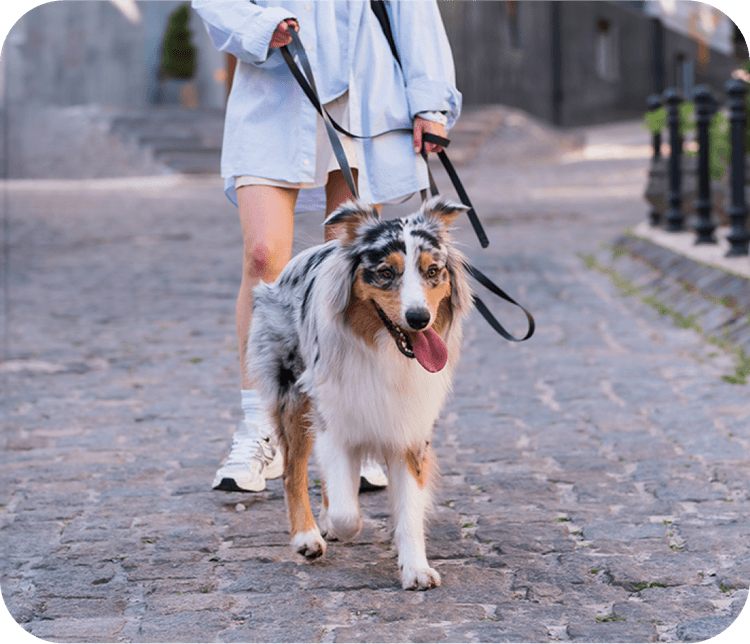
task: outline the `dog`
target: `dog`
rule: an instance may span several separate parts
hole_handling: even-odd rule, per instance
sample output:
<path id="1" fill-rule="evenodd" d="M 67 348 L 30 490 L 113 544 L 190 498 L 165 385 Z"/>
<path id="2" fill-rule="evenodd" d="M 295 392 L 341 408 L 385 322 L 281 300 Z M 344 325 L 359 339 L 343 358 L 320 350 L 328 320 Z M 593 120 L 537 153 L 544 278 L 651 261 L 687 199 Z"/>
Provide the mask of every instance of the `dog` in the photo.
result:
<path id="1" fill-rule="evenodd" d="M 454 248 L 449 235 L 450 224 L 467 208 L 437 196 L 424 203 L 418 212 L 404 218 L 381 220 L 377 210 L 354 201 L 342 205 L 323 222 L 335 229 L 338 239 L 305 250 L 292 259 L 273 284 L 261 283 L 254 292 L 253 316 L 248 343 L 247 368 L 254 377 L 283 452 L 285 465 L 284 484 L 293 550 L 312 560 L 325 554 L 327 539 L 349 540 L 357 536 L 362 526 L 358 503 L 360 462 L 364 456 L 383 457 L 389 470 L 389 490 L 402 588 L 424 590 L 440 585 L 440 574 L 428 565 L 425 548 L 425 517 L 436 472 L 431 442 L 433 428 L 451 387 L 452 373 L 459 357 L 463 321 L 473 304 L 462 255 Z M 322 503 L 317 526 L 309 503 L 307 462 L 313 446 L 322 475 Z"/>

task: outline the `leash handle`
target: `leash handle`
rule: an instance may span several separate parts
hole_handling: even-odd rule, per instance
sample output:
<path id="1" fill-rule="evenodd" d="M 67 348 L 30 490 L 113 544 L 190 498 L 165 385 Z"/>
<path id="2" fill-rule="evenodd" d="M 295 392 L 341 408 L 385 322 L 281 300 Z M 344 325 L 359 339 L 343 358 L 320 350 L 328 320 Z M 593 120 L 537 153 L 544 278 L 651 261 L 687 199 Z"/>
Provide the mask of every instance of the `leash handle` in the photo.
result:
<path id="1" fill-rule="evenodd" d="M 521 338 L 517 338 L 509 333 L 492 314 L 484 303 L 478 296 L 474 295 L 474 302 L 477 309 L 495 331 L 507 340 L 514 342 L 521 342 L 529 339 L 533 334 L 535 330 L 535 321 L 531 313 L 496 285 L 485 275 L 475 267 L 465 261 L 464 266 L 469 274 L 492 293 L 499 297 L 520 308 L 524 313 L 527 319 L 528 325 L 528 329 L 526 335 Z"/>

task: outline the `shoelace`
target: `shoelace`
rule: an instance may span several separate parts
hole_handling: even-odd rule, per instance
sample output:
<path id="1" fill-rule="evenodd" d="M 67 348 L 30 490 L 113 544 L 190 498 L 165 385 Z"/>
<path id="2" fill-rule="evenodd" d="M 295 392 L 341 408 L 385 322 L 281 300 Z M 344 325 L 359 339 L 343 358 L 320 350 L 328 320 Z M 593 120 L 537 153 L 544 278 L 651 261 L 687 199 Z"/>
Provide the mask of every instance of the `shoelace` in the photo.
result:
<path id="1" fill-rule="evenodd" d="M 269 437 L 261 437 L 245 436 L 234 438 L 228 459 L 226 465 L 244 465 L 253 460 L 258 460 L 262 463 L 268 464 L 274 459 L 274 451 L 270 443 Z"/>

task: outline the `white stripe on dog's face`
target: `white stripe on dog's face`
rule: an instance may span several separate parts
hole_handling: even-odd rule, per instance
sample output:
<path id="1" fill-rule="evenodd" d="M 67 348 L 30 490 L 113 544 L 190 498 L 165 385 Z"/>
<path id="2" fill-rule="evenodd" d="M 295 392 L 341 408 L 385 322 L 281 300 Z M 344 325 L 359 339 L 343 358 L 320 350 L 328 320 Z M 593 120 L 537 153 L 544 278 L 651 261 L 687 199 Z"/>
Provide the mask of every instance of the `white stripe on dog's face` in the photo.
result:
<path id="1" fill-rule="evenodd" d="M 401 292 L 401 305 L 399 325 L 406 329 L 411 328 L 407 316 L 408 311 L 429 311 L 427 299 L 425 294 L 422 276 L 420 272 L 420 244 L 418 238 L 412 234 L 413 226 L 407 225 L 404 230 L 404 240 L 406 248 L 404 273 L 402 277 Z M 428 324 L 434 319 L 431 313 Z"/>

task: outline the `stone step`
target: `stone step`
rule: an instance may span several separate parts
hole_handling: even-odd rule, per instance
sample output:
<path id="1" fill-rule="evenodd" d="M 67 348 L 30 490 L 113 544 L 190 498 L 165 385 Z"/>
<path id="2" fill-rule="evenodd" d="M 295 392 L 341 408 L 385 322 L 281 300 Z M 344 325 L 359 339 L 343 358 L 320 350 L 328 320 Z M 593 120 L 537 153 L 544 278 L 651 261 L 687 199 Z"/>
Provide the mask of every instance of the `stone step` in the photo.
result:
<path id="1" fill-rule="evenodd" d="M 188 110 L 172 108 L 152 108 L 154 109 L 126 111 L 112 116 L 110 128 L 127 139 L 135 141 L 139 146 L 150 150 L 156 160 L 176 172 L 192 174 L 218 174 L 220 166 L 221 146 L 223 132 L 224 112 L 219 110 Z"/>
<path id="2" fill-rule="evenodd" d="M 220 150 L 206 150 L 196 152 L 190 152 L 174 151 L 167 155 L 160 156 L 159 160 L 164 163 L 175 172 L 186 174 L 218 174 L 220 170 Z"/>

